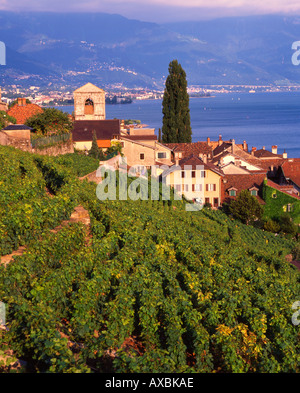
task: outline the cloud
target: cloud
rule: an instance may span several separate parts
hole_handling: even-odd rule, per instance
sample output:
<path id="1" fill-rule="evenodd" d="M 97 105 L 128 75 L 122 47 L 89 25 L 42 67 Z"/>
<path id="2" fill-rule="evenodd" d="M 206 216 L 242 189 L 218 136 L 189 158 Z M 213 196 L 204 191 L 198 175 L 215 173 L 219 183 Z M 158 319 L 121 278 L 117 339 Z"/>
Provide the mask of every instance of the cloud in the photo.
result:
<path id="1" fill-rule="evenodd" d="M 298 0 L 214 0 L 213 3 L 206 0 L 100 0 L 73 0 L 72 2 L 64 0 L 29 0 L 25 2 L 22 0 L 0 0 L 0 10 L 17 11 L 41 11 L 64 12 L 100 12 L 115 13 L 123 15 L 132 19 L 138 19 L 158 22 L 162 21 L 181 20 L 189 20 L 213 18 L 225 16 L 230 16 L 279 13 L 290 14 L 300 14 L 300 4 Z"/>

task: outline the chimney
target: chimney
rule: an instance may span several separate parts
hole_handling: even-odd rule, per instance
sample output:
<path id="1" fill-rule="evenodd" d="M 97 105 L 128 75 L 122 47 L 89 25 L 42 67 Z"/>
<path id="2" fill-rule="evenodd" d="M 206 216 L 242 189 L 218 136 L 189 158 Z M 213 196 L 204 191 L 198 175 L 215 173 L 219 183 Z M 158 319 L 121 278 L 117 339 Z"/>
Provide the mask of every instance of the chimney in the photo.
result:
<path id="1" fill-rule="evenodd" d="M 203 156 L 203 161 L 206 165 L 207 163 L 207 156 L 205 153 Z"/>
<path id="2" fill-rule="evenodd" d="M 222 139 L 222 135 L 219 135 L 219 139 L 218 144 L 220 147 L 223 142 Z"/>
<path id="3" fill-rule="evenodd" d="M 265 150 L 265 146 L 263 146 L 262 149 Z"/>
<path id="4" fill-rule="evenodd" d="M 272 153 L 277 155 L 277 145 L 273 145 L 272 148 Z"/>
<path id="5" fill-rule="evenodd" d="M 211 138 L 207 137 L 207 144 L 210 145 L 210 139 Z"/>
<path id="6" fill-rule="evenodd" d="M 247 143 L 244 139 L 243 143 L 243 147 L 244 151 L 248 151 Z"/>
<path id="7" fill-rule="evenodd" d="M 233 154 L 234 151 L 235 145 L 235 140 L 233 139 L 231 140 L 232 144 L 232 150 L 231 148 Z"/>
<path id="8" fill-rule="evenodd" d="M 17 101 L 18 102 L 18 106 L 26 106 L 26 98 L 23 98 L 19 97 Z"/>
<path id="9" fill-rule="evenodd" d="M 252 147 L 251 154 L 254 155 L 254 152 L 258 149 L 256 147 Z"/>
<path id="10" fill-rule="evenodd" d="M 286 159 L 287 159 L 287 154 L 285 150 L 284 149 L 283 158 Z"/>

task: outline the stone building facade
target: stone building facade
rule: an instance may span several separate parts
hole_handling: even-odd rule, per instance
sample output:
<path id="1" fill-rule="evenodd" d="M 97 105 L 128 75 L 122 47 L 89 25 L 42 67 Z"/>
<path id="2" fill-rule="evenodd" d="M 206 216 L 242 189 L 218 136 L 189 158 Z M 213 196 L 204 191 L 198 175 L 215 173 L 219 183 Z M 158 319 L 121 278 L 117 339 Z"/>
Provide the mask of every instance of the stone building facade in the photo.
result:
<path id="1" fill-rule="evenodd" d="M 87 84 L 81 87 L 74 91 L 74 109 L 75 121 L 86 120 L 106 120 L 105 101 L 105 91 L 99 88 L 91 83 L 87 83 Z"/>

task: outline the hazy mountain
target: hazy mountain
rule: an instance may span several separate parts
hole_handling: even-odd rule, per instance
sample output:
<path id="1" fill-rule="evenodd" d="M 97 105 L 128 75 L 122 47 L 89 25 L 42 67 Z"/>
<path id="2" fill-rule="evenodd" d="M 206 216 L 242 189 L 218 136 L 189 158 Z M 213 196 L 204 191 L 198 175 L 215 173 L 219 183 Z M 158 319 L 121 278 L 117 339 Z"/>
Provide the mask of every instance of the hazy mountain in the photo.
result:
<path id="1" fill-rule="evenodd" d="M 300 67 L 293 66 L 291 60 L 292 53 L 291 46 L 294 41 L 300 40 L 300 17 L 267 16 L 240 18 L 228 18 L 206 21 L 161 25 L 128 19 L 121 16 L 100 13 L 94 14 L 17 13 L 0 12 L 0 38 L 7 46 L 7 66 L 0 66 L 0 71 L 5 83 L 8 75 L 38 75 L 40 80 L 47 81 L 51 80 L 77 85 L 91 80 L 100 85 L 119 83 L 129 86 L 163 86 L 165 77 L 168 73 L 168 63 L 176 57 L 186 71 L 189 84 L 245 84 L 298 83 L 300 79 Z"/>

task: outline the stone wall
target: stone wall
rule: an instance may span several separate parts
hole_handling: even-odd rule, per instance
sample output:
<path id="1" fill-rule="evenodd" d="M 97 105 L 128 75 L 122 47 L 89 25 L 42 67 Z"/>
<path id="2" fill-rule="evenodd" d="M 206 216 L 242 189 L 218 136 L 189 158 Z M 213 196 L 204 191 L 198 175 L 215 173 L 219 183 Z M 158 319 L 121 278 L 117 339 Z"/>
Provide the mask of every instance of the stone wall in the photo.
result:
<path id="1" fill-rule="evenodd" d="M 54 146 L 42 149 L 34 149 L 32 148 L 30 140 L 26 139 L 16 138 L 9 136 L 4 132 L 0 131 L 0 145 L 9 146 L 25 151 L 42 155 L 47 155 L 54 156 L 71 153 L 74 153 L 74 148 L 72 140 L 66 142 L 62 142 Z"/>
<path id="2" fill-rule="evenodd" d="M 32 153 L 34 153 L 42 155 L 47 155 L 54 156 L 66 154 L 70 153 L 74 153 L 74 148 L 72 140 L 65 142 L 61 142 L 61 143 L 47 148 L 41 149 L 31 149 L 32 151 Z"/>

